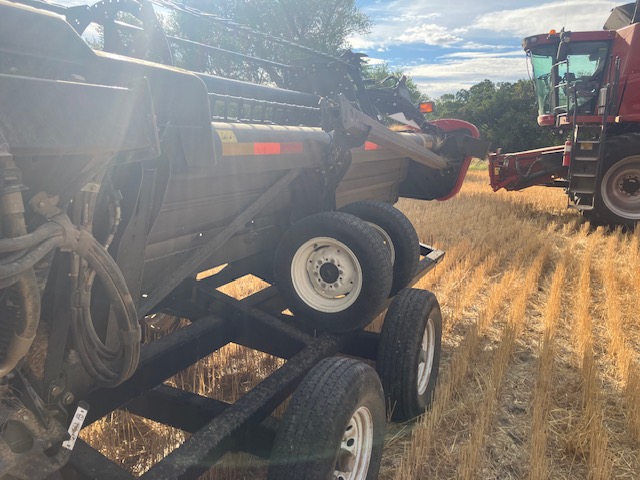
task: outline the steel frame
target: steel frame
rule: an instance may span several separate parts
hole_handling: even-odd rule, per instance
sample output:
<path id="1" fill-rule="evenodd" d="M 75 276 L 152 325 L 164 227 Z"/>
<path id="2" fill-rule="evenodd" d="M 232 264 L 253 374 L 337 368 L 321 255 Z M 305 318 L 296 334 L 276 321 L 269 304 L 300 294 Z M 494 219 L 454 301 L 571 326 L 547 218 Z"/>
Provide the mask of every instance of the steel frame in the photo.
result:
<path id="1" fill-rule="evenodd" d="M 115 388 L 95 390 L 84 400 L 90 407 L 85 426 L 118 408 L 192 434 L 186 441 L 143 475 L 143 479 L 198 479 L 228 451 L 242 451 L 268 459 L 279 420 L 270 415 L 295 389 L 312 367 L 324 358 L 340 353 L 375 361 L 379 334 L 361 331 L 343 335 L 314 334 L 302 330 L 295 325 L 295 318 L 282 313 L 284 306 L 275 286 L 270 286 L 242 300 L 237 300 L 217 291 L 216 287 L 229 283 L 251 271 L 252 261 L 243 260 L 202 281 L 191 281 L 179 287 L 180 293 L 191 290 L 191 305 L 165 305 L 165 310 L 191 319 L 192 323 L 171 334 L 143 346 L 138 370 L 129 380 Z M 163 381 L 231 342 L 287 359 L 285 364 L 232 404 L 194 394 L 165 385 Z M 82 479 L 133 479 L 132 475 L 79 439 L 64 472 Z M 414 285 L 444 258 L 445 252 L 420 244 L 421 258 L 417 274 L 409 285 Z"/>

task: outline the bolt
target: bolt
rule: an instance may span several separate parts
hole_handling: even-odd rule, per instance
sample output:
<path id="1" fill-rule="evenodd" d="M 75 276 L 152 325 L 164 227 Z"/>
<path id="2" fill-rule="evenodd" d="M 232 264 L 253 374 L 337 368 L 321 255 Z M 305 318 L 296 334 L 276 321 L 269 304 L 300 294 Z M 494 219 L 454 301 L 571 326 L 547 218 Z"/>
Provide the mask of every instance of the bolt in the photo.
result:
<path id="1" fill-rule="evenodd" d="M 70 392 L 67 392 L 62 398 L 62 403 L 65 405 L 71 405 L 75 399 L 74 395 Z"/>
<path id="2" fill-rule="evenodd" d="M 54 397 L 55 397 L 61 394 L 62 392 L 62 387 L 59 385 L 53 385 L 50 389 L 50 395 Z"/>

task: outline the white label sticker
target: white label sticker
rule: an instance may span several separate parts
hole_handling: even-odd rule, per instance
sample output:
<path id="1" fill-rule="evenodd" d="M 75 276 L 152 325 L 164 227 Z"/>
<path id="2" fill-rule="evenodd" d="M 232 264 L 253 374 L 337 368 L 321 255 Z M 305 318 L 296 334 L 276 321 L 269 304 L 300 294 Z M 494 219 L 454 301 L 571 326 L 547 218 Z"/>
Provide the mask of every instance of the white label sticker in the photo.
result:
<path id="1" fill-rule="evenodd" d="M 64 441 L 62 445 L 65 448 L 69 450 L 73 450 L 78 436 L 84 422 L 87 416 L 88 410 L 79 406 L 78 406 L 69 426 L 68 432 L 70 436 L 69 440 Z"/>

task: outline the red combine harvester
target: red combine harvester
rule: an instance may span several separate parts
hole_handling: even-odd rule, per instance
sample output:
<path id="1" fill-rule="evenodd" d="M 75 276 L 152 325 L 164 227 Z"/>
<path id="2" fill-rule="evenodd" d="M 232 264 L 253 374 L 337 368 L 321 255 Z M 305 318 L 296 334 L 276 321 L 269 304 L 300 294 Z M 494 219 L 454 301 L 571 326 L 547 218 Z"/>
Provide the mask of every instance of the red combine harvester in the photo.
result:
<path id="1" fill-rule="evenodd" d="M 633 3 L 614 8 L 602 31 L 549 33 L 531 36 L 523 39 L 523 46 L 531 62 L 538 105 L 538 125 L 570 132 L 565 145 L 556 146 L 515 153 L 495 153 L 490 155 L 490 176 L 492 189 L 520 190 L 537 185 L 564 188 L 572 204 L 594 223 L 633 226 L 640 220 L 640 86 L 640 0 Z"/>

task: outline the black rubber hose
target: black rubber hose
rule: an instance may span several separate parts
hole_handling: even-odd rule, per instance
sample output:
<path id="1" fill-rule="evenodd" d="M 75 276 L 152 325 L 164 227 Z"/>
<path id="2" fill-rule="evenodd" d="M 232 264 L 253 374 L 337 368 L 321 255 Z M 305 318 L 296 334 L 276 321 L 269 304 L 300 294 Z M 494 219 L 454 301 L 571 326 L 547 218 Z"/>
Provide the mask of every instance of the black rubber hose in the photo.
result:
<path id="1" fill-rule="evenodd" d="M 0 239 L 0 253 L 6 253 L 29 249 L 41 243 L 47 239 L 58 235 L 62 235 L 62 227 L 56 223 L 50 222 L 39 227 L 31 233 L 17 237 Z"/>
<path id="2" fill-rule="evenodd" d="M 40 294 L 33 267 L 53 250 L 59 247 L 69 248 L 89 265 L 101 282 L 112 307 L 118 325 L 119 347 L 112 350 L 102 342 L 95 331 L 90 311 L 90 285 L 77 284 L 75 293 L 79 304 L 72 307 L 72 332 L 76 341 L 76 348 L 83 364 L 90 375 L 103 385 L 114 386 L 129 378 L 138 366 L 141 334 L 135 306 L 119 267 L 101 244 L 87 230 L 77 230 L 65 216 L 43 225 L 30 234 L 27 234 L 21 192 L 17 189 L 0 197 L 6 237 L 0 240 L 0 253 L 11 253 L 0 261 L 0 288 L 12 288 L 16 290 L 19 303 L 20 318 L 5 353 L 5 358 L 0 364 L 0 377 L 8 374 L 28 351 L 35 337 L 40 317 Z M 10 154 L 0 151 L 1 168 L 15 169 L 15 164 Z"/>
<path id="3" fill-rule="evenodd" d="M 94 329 L 87 296 L 76 311 L 77 318 L 75 322 L 74 333 L 79 355 L 85 367 L 96 380 L 106 386 L 115 386 L 130 377 L 137 367 L 139 357 L 141 333 L 134 303 L 121 272 L 115 261 L 98 241 L 88 234 L 83 234 L 77 246 L 71 250 L 81 256 L 95 272 L 104 289 L 112 307 L 118 325 L 120 346 L 118 350 L 111 349 L 102 343 Z M 115 371 L 112 365 L 118 356 L 121 363 Z M 88 288 L 84 296 L 90 295 Z"/>
<path id="4" fill-rule="evenodd" d="M 31 259 L 38 256 L 39 252 L 29 257 L 26 262 L 18 261 L 16 270 L 3 266 L 0 271 L 7 270 L 12 273 L 5 275 L 0 275 L 1 279 L 18 276 L 17 282 L 9 288 L 15 289 L 20 314 L 12 336 L 7 345 L 4 357 L 0 363 L 0 378 L 11 372 L 22 358 L 27 354 L 35 338 L 40 319 L 41 302 L 37 279 L 32 267 L 37 261 L 30 263 Z M 6 238 L 18 238 L 27 235 L 27 231 L 24 213 L 24 205 L 21 191 L 22 187 L 17 167 L 9 150 L 7 142 L 0 132 L 0 169 L 10 174 L 5 177 L 4 188 L 0 197 L 0 212 L 3 229 L 3 233 Z M 40 258 L 44 257 L 53 247 L 47 249 Z M 55 241 L 50 239 L 43 243 Z M 34 251 L 39 248 L 35 246 Z"/>
<path id="5" fill-rule="evenodd" d="M 49 238 L 34 248 L 30 251 L 19 258 L 8 264 L 0 264 L 0 280 L 2 280 L 19 275 L 33 268 L 34 265 L 41 260 L 54 249 L 62 244 L 63 240 L 62 236 Z"/>

